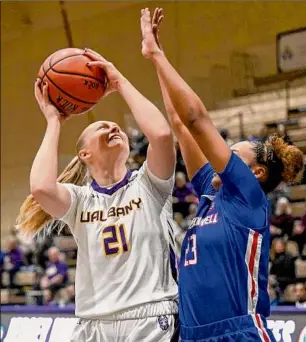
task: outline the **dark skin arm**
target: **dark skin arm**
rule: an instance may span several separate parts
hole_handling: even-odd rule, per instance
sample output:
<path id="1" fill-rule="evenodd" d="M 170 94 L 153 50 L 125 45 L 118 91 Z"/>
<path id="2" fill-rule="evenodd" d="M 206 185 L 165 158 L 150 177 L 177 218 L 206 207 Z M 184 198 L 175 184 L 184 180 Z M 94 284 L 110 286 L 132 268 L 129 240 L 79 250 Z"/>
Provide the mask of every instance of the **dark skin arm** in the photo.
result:
<path id="1" fill-rule="evenodd" d="M 171 126 L 178 140 L 182 155 L 185 162 L 189 179 L 192 179 L 197 171 L 208 162 L 195 140 L 187 128 L 181 120 L 172 102 L 160 70 L 157 67 L 157 73 L 168 118 Z M 159 8 L 155 9 L 152 21 L 150 26 L 145 20 L 144 11 L 142 11 L 142 24 L 143 32 L 142 53 L 146 58 L 154 53 L 158 49 L 160 53 L 163 53 L 159 38 L 160 25 L 164 17 L 162 9 Z"/>
<path id="2" fill-rule="evenodd" d="M 172 104 L 181 121 L 185 125 L 202 152 L 217 172 L 222 172 L 230 159 L 231 151 L 213 123 L 203 103 L 197 95 L 183 79 L 168 60 L 163 52 L 158 47 L 156 42 L 156 46 L 152 48 L 146 57 L 151 59 L 166 89 Z M 142 10 L 142 20 L 148 29 L 152 26 L 150 13 L 148 9 Z"/>

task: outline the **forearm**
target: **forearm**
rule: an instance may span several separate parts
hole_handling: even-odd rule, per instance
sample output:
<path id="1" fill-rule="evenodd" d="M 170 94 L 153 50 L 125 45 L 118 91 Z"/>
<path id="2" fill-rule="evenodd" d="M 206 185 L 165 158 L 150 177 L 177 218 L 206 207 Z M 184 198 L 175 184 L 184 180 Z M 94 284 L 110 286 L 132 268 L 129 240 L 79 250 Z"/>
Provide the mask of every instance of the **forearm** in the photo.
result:
<path id="1" fill-rule="evenodd" d="M 164 103 L 171 127 L 173 130 L 176 137 L 177 137 L 180 149 L 187 168 L 188 177 L 192 179 L 195 173 L 203 166 L 208 162 L 201 150 L 194 139 L 191 134 L 181 120 L 176 111 L 173 105 L 169 95 L 164 81 L 162 77 L 159 69 L 157 69 L 157 73 L 162 93 Z"/>
<path id="2" fill-rule="evenodd" d="M 160 78 L 164 84 L 165 88 L 167 91 L 169 98 L 179 117 L 182 121 L 187 127 L 194 121 L 196 120 L 198 115 L 202 115 L 209 116 L 202 102 L 197 95 L 191 88 L 183 79 L 171 64 L 163 53 L 153 55 L 152 61 L 155 67 Z"/>
<path id="3" fill-rule="evenodd" d="M 61 126 L 60 122 L 56 117 L 48 122 L 47 127 L 44 138 L 37 154 L 34 160 L 31 171 L 30 176 L 30 183 L 31 191 L 40 190 L 47 188 L 49 189 L 56 186 L 58 169 L 58 149 Z"/>
<path id="4" fill-rule="evenodd" d="M 120 83 L 119 88 L 119 92 L 129 107 L 141 131 L 145 134 L 148 139 L 152 147 L 156 143 L 160 143 L 162 138 L 173 141 L 173 139 L 170 128 L 165 118 L 158 108 L 154 105 L 137 90 L 129 81 L 125 79 Z"/>
<path id="5" fill-rule="evenodd" d="M 204 105 L 196 94 L 180 76 L 162 53 L 156 53 L 152 58 L 152 60 L 165 85 L 172 103 L 177 113 L 184 124 L 191 134 L 197 145 L 205 157 L 211 164 L 214 169 L 218 172 L 222 172 L 226 166 L 231 156 L 231 151 L 224 140 L 220 135 L 217 129 L 214 125 Z"/>

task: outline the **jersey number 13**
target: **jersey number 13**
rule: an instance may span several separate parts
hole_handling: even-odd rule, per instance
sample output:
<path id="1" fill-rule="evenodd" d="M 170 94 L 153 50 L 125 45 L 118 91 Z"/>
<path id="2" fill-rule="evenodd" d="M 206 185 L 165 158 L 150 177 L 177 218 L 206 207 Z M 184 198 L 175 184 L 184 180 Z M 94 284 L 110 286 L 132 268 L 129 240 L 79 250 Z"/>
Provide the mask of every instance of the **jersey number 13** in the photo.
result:
<path id="1" fill-rule="evenodd" d="M 192 234 L 192 235 L 188 237 L 188 242 L 187 247 L 185 251 L 185 259 L 184 266 L 189 266 L 197 264 L 197 257 L 196 238 L 196 234 Z"/>

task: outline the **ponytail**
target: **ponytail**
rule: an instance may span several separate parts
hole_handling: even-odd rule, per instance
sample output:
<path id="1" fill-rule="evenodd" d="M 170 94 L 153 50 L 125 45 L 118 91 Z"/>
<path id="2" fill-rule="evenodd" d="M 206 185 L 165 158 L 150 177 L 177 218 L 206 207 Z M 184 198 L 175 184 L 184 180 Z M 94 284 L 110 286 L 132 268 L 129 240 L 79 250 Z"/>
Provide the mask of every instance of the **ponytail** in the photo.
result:
<path id="1" fill-rule="evenodd" d="M 52 226 L 52 229 L 58 226 L 58 223 L 48 214 L 43 210 L 38 202 L 34 198 L 32 194 L 26 198 L 21 207 L 19 214 L 17 218 L 16 224 L 16 228 L 20 230 L 27 235 L 35 235 L 40 232 L 43 228 Z M 63 183 L 69 183 L 77 185 L 81 185 L 85 183 L 86 178 L 87 174 L 87 167 L 76 155 L 66 167 L 60 175 L 57 180 L 58 182 Z"/>

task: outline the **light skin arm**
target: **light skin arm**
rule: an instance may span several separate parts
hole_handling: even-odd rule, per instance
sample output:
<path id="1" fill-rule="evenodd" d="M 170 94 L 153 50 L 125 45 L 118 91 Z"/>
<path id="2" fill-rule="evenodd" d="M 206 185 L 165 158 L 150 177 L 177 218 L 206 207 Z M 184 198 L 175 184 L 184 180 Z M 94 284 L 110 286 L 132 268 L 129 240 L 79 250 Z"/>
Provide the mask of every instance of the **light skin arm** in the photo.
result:
<path id="1" fill-rule="evenodd" d="M 147 156 L 147 161 L 149 169 L 154 175 L 161 179 L 167 180 L 171 177 L 174 171 L 176 159 L 175 154 L 174 139 L 170 128 L 167 121 L 157 107 L 154 105 L 137 90 L 115 67 L 113 64 L 105 60 L 102 56 L 95 54 L 89 50 L 86 50 L 86 55 L 95 61 L 89 63 L 89 65 L 95 65 L 103 68 L 107 75 L 111 88 L 116 89 L 123 98 L 129 107 L 139 127 L 149 140 L 149 146 Z"/>
<path id="2" fill-rule="evenodd" d="M 60 217 L 64 215 L 70 207 L 71 201 L 69 191 L 61 184 L 57 183 L 58 161 L 58 147 L 61 128 L 61 124 L 64 118 L 49 101 L 48 94 L 48 88 L 47 84 L 43 85 L 41 90 L 41 82 L 39 79 L 35 84 L 35 97 L 47 121 L 47 127 L 44 138 L 35 158 L 32 167 L 30 175 L 30 185 L 31 193 L 36 201 L 39 203 L 43 210 L 53 217 Z"/>
<path id="3" fill-rule="evenodd" d="M 171 101 L 178 115 L 191 134 L 201 150 L 212 166 L 218 172 L 223 171 L 229 160 L 231 155 L 231 151 L 223 139 L 214 125 L 204 105 L 197 95 L 183 79 L 170 63 L 163 52 L 157 49 L 146 57 L 151 59 L 158 73 L 162 79 L 169 95 Z M 149 27 L 151 24 L 151 18 L 149 10 L 145 9 L 142 14 L 142 19 Z"/>

